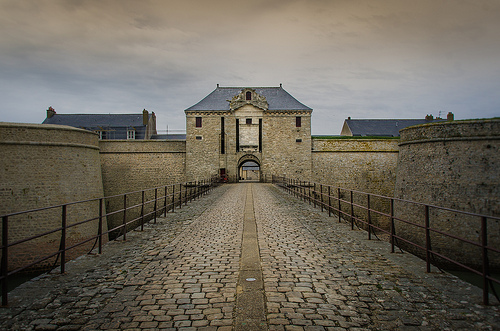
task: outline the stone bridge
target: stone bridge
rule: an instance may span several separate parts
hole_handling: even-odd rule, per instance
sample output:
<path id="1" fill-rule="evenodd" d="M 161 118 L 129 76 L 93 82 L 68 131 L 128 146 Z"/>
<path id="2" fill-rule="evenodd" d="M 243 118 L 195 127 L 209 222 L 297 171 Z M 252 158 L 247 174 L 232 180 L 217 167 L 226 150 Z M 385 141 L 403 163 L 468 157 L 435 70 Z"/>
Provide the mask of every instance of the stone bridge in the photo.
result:
<path id="1" fill-rule="evenodd" d="M 67 264 L 66 274 L 49 273 L 22 285 L 10 293 L 10 307 L 0 309 L 0 328 L 6 330 L 332 330 L 488 330 L 500 329 L 499 305 L 483 306 L 480 290 L 446 273 L 435 270 L 425 274 L 425 263 L 407 253 L 390 253 L 389 243 L 368 239 L 364 231 L 351 231 L 350 227 L 289 195 L 269 184 L 246 183 L 223 185 L 184 208 L 159 219 L 157 224 L 149 224 L 144 230 L 131 232 L 125 241 L 108 242 L 102 255 L 86 255 Z"/>

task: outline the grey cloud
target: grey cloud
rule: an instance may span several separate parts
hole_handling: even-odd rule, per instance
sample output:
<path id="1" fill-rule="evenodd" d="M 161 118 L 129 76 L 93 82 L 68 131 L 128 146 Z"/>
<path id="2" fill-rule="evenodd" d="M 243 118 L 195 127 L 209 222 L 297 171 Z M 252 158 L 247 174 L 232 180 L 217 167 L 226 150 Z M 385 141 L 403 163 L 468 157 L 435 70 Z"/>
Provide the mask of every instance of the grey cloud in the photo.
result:
<path id="1" fill-rule="evenodd" d="M 343 120 L 348 116 L 363 117 L 396 117 L 419 118 L 430 112 L 454 111 L 458 118 L 492 115 L 500 105 L 495 93 L 500 86 L 497 55 L 500 50 L 497 40 L 499 4 L 493 0 L 478 2 L 464 2 L 459 6 L 427 0 L 417 2 L 324 0 L 266 1 L 172 1 L 150 0 L 139 1 L 55 0 L 21 1 L 5 0 L 0 3 L 0 85 L 3 101 L 9 111 L 2 111 L 0 120 L 42 122 L 45 110 L 50 104 L 60 112 L 134 112 L 146 108 L 157 113 L 159 128 L 184 129 L 184 109 L 196 103 L 214 89 L 216 85 L 276 85 L 281 84 L 300 101 L 313 108 L 313 134 L 338 134 Z M 480 4 L 486 4 L 491 7 L 485 10 Z"/>

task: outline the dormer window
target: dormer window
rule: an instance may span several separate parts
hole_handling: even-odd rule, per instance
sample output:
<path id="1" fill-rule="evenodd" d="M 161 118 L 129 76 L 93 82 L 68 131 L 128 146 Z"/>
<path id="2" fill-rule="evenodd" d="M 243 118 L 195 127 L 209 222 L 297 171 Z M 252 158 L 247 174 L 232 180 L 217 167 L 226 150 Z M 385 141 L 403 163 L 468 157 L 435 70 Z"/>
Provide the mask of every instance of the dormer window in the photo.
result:
<path id="1" fill-rule="evenodd" d="M 246 94 L 246 100 L 252 100 L 252 95 L 251 91 L 247 91 Z"/>
<path id="2" fill-rule="evenodd" d="M 135 138 L 135 130 L 131 129 L 133 130 L 127 130 L 127 139 L 130 140 L 134 140 Z"/>

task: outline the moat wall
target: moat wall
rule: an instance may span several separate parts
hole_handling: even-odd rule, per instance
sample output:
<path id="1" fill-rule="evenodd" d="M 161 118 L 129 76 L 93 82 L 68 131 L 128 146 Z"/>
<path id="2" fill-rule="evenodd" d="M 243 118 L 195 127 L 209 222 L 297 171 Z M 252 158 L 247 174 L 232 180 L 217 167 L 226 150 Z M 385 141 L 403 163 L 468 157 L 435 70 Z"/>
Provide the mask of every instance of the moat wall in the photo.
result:
<path id="1" fill-rule="evenodd" d="M 135 191 L 158 187 L 170 184 L 184 182 L 185 178 L 185 164 L 186 144 L 184 140 L 175 141 L 155 140 L 101 140 L 99 143 L 104 193 L 107 197 Z M 120 210 L 124 204 L 123 197 L 106 199 L 107 210 Z M 108 225 L 111 230 L 123 223 L 123 214 L 119 213 L 108 217 Z M 127 206 L 135 205 L 142 202 L 142 193 L 138 192 L 127 196 Z M 127 211 L 127 221 L 139 217 L 141 212 L 140 208 Z M 154 199 L 154 190 L 145 192 L 145 201 Z M 155 205 L 151 203 L 146 206 L 144 213 L 150 212 Z M 164 196 L 166 192 L 160 191 L 157 196 Z M 131 225 L 130 229 L 138 224 Z"/>
<path id="2" fill-rule="evenodd" d="M 401 139 L 394 197 L 470 212 L 500 217 L 500 119 L 487 120 L 447 122 L 412 127 L 401 130 Z M 430 226 L 472 241 L 481 242 L 480 218 L 461 215 L 431 208 L 430 213 Z M 456 240 L 432 233 L 431 238 L 431 248 L 466 264 L 479 266 L 481 262 L 481 252 L 479 248 L 461 243 Z M 396 216 L 423 224 L 424 216 L 423 206 L 411 207 L 407 205 L 396 206 Z M 399 223 L 395 233 L 425 246 L 424 232 L 408 225 Z M 491 219 L 488 224 L 488 246 L 500 247 L 500 225 Z M 489 259 L 498 270 L 500 267 L 500 256 L 490 254 Z M 406 249 L 418 254 L 413 248 L 407 245 Z"/>
<path id="3" fill-rule="evenodd" d="M 99 143 L 97 135 L 88 131 L 65 126 L 4 123 L 0 123 L 0 145 L 2 156 L 0 160 L 0 215 L 102 197 L 103 189 L 99 156 Z M 38 235 L 61 226 L 62 207 L 39 212 L 9 217 L 9 242 L 11 242 Z M 59 249 L 61 233 L 57 232 L 37 239 L 33 242 L 21 244 L 9 248 L 9 269 L 12 270 L 32 262 Z M 100 215 L 98 201 L 69 206 L 67 208 L 67 225 Z M 67 246 L 97 234 L 97 220 L 68 229 L 66 242 Z M 88 252 L 94 243 L 90 242 L 69 251 L 66 258 L 70 259 Z M 40 269 L 54 265 L 55 257 L 42 263 Z"/>
<path id="4" fill-rule="evenodd" d="M 343 188 L 400 198 L 477 213 L 496 216 L 500 214 L 499 152 L 500 120 L 495 120 L 440 123 L 408 128 L 401 131 L 401 139 L 311 139 L 312 151 L 310 159 L 311 181 Z M 0 144 L 2 150 L 0 194 L 2 200 L 0 214 L 82 200 L 139 191 L 127 196 L 127 206 L 141 203 L 141 190 L 186 181 L 186 141 L 138 140 L 98 140 L 96 134 L 83 130 L 60 126 L 1 123 Z M 431 225 L 471 240 L 479 240 L 478 219 L 431 211 Z M 11 219 L 10 228 L 11 240 L 34 235 L 45 229 L 58 227 L 61 218 L 59 210 L 39 218 Z M 439 249 L 454 257 L 453 252 L 470 251 L 463 262 L 475 264 L 479 252 L 454 241 L 447 240 L 434 234 L 431 240 L 433 249 Z M 35 253 L 58 247 L 60 236 L 54 234 L 50 239 L 17 252 L 11 248 L 12 261 L 33 260 Z M 418 222 L 423 222 L 422 209 L 395 204 L 396 216 Z M 97 215 L 97 204 L 70 211 L 72 222 Z M 416 229 L 399 225 L 396 229 L 398 235 L 423 243 L 423 235 Z M 490 245 L 499 245 L 500 225 L 489 222 L 488 229 Z M 123 197 L 106 199 L 105 207 L 107 211 L 123 209 Z M 389 203 L 385 200 L 373 198 L 370 203 L 373 208 L 389 213 Z M 108 217 L 109 229 L 123 224 L 123 213 Z M 97 225 L 92 223 L 88 229 L 71 234 L 75 240 L 96 231 Z M 373 224 L 389 229 L 388 219 L 372 215 Z M 366 195 L 355 193 L 353 202 L 366 206 Z M 140 208 L 127 212 L 127 222 L 140 216 Z M 217 159 L 210 173 L 227 164 Z M 268 159 L 262 155 L 262 168 L 269 168 Z M 155 190 L 146 193 L 146 201 L 153 199 Z M 366 218 L 366 211 L 359 209 L 354 214 Z M 308 145 L 308 141 L 297 142 L 293 140 L 291 144 Z M 227 141 L 227 148 L 235 149 L 233 141 Z M 204 120 L 204 127 L 210 128 L 211 121 Z M 499 257 L 489 256 L 498 266 Z M 341 199 L 349 200 L 347 193 L 342 193 Z M 152 209 L 154 205 L 148 204 L 145 214 Z M 297 173 L 291 157 L 292 171 Z M 197 177 L 201 177 L 208 171 L 201 171 Z M 202 148 L 191 153 L 204 153 Z M 212 126 L 220 125 L 220 117 Z M 194 163 L 190 171 L 197 170 Z M 342 204 L 342 209 L 347 210 L 347 205 Z"/>
<path id="5" fill-rule="evenodd" d="M 312 139 L 312 165 L 313 181 L 338 187 L 392 197 L 396 178 L 396 174 L 398 151 L 398 139 Z M 370 202 L 372 207 L 388 213 L 389 207 L 389 201 L 373 197 Z M 372 219 L 375 224 L 385 229 L 389 229 L 389 220 L 373 215 Z M 366 206 L 366 195 L 354 193 L 354 203 Z M 355 214 L 366 219 L 366 211 L 357 209 Z M 341 191 L 341 199 L 349 200 L 350 198 L 345 191 Z M 341 209 L 346 210 L 351 210 L 347 204 L 342 204 Z"/>

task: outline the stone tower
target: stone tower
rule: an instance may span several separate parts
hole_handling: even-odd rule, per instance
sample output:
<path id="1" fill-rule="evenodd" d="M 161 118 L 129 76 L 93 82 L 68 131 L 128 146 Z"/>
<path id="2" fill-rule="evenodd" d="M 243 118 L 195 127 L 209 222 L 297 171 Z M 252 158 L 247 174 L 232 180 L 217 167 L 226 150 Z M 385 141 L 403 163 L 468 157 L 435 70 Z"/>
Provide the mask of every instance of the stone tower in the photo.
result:
<path id="1" fill-rule="evenodd" d="M 231 180 L 258 179 L 263 176 L 284 175 L 291 177 L 309 178 L 311 174 L 311 117 L 312 109 L 299 102 L 280 86 L 278 87 L 218 87 L 195 105 L 185 110 L 186 116 L 186 177 L 188 181 L 204 178 L 213 175 L 228 176 Z"/>

